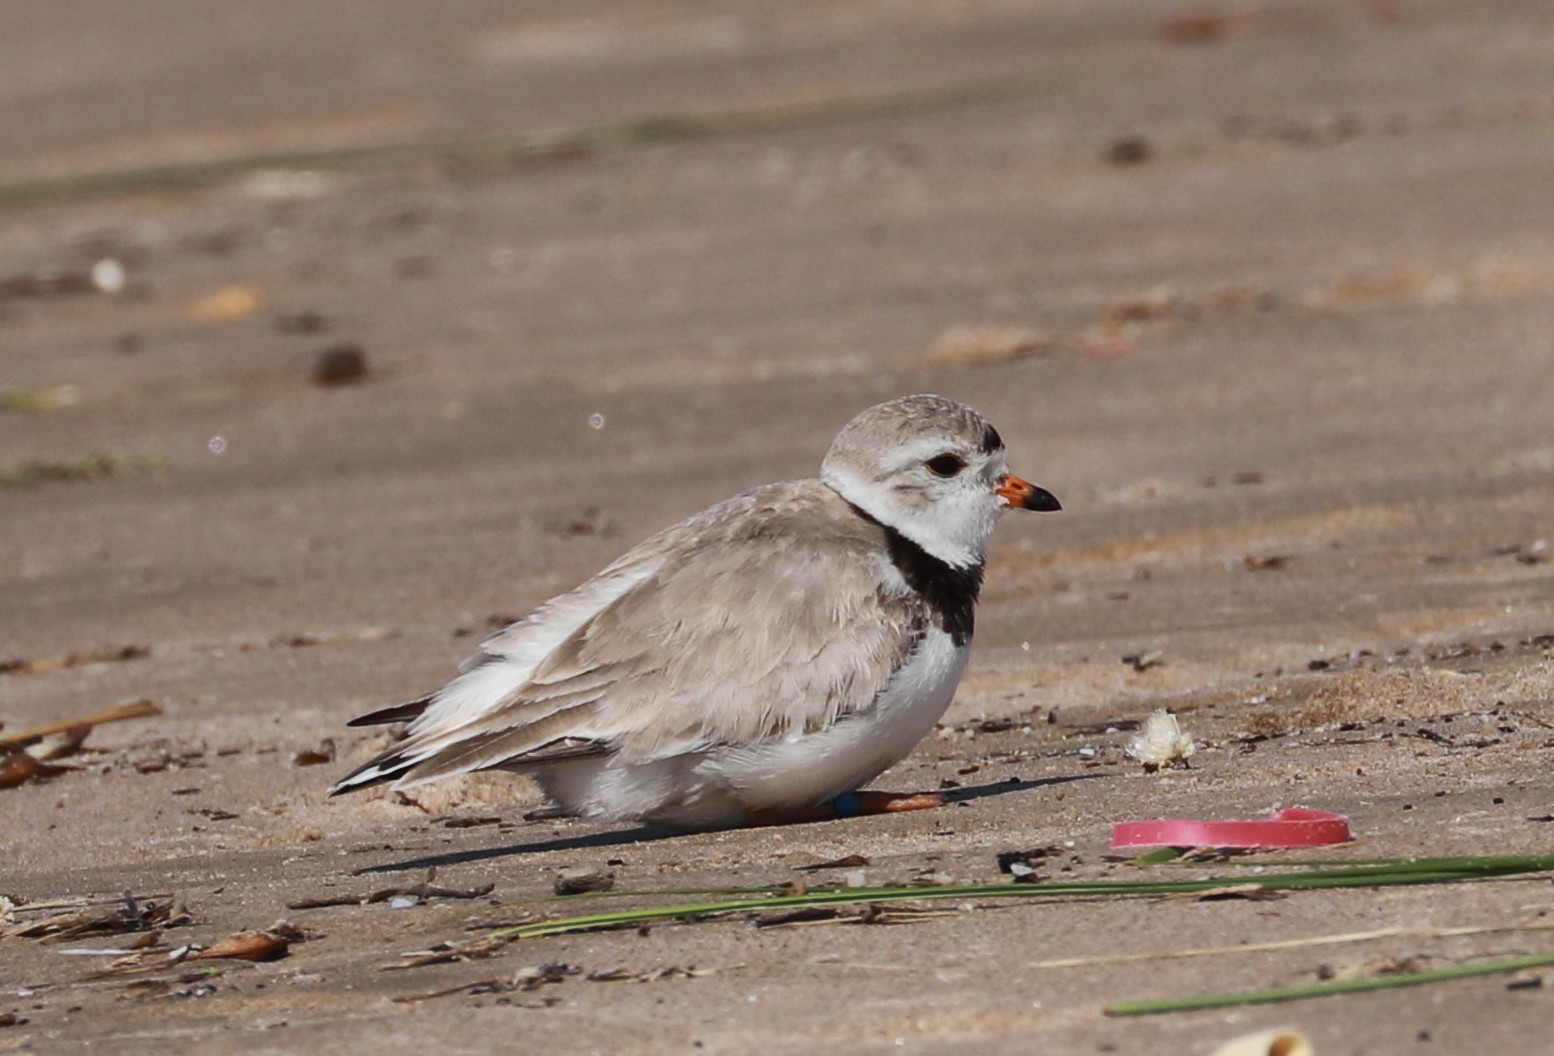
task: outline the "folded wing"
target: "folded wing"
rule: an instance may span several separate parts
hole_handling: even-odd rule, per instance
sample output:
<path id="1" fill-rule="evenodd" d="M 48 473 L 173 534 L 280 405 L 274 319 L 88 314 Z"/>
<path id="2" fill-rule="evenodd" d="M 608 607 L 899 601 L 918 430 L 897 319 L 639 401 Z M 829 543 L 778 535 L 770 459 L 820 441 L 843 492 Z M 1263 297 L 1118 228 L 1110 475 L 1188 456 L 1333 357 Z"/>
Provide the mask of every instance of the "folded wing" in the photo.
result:
<path id="1" fill-rule="evenodd" d="M 642 544 L 574 592 L 557 597 L 530 617 L 488 640 L 463 675 L 430 698 L 403 742 L 342 780 L 332 792 L 396 778 L 398 787 L 492 767 L 523 769 L 604 753 L 645 761 L 707 750 L 722 743 L 748 745 L 824 727 L 845 714 L 866 709 L 913 647 L 931 618 L 919 599 L 889 585 L 891 574 L 879 527 L 862 519 L 818 481 L 765 487 L 724 503 Z"/>

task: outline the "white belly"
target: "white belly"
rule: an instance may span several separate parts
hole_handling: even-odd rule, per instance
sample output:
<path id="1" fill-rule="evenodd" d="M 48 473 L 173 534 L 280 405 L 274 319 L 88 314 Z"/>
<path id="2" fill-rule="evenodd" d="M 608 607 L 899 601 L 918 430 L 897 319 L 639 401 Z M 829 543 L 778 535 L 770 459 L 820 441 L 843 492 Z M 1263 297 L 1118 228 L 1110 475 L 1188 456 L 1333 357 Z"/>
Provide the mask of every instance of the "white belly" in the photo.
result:
<path id="1" fill-rule="evenodd" d="M 722 827 L 742 824 L 747 810 L 797 809 L 820 804 L 862 786 L 905 756 L 931 730 L 950 704 L 967 660 L 968 648 L 955 646 L 949 635 L 933 627 L 868 709 L 846 717 L 824 729 L 753 746 L 730 747 L 649 763 L 625 764 L 618 758 L 577 763 L 536 773 L 551 797 L 569 811 L 600 818 L 635 818 L 686 828 Z"/>

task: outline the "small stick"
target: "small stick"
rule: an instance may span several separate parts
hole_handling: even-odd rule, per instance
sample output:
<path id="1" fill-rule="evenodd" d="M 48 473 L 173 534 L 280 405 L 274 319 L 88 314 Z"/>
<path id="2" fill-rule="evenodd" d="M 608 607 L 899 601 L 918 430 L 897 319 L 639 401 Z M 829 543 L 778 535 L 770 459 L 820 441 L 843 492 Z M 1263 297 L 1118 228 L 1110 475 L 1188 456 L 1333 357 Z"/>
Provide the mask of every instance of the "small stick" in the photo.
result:
<path id="1" fill-rule="evenodd" d="M 457 985 L 444 989 L 430 992 L 397 996 L 390 998 L 394 1003 L 409 1003 L 453 995 L 479 987 L 486 986 L 501 986 L 510 982 L 510 977 L 502 977 L 498 976 Z"/>
<path id="2" fill-rule="evenodd" d="M 141 699 L 76 718 L 48 723 L 1 736 L 0 743 L 16 745 L 70 729 L 78 725 L 94 725 L 162 714 L 160 709 L 151 699 Z"/>

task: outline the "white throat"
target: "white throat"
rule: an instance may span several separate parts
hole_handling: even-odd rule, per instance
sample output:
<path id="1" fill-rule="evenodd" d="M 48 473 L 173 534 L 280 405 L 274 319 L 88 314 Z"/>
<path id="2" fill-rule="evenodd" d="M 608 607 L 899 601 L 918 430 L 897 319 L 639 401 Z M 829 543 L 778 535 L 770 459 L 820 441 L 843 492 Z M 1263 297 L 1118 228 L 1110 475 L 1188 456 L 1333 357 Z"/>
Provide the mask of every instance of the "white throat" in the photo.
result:
<path id="1" fill-rule="evenodd" d="M 845 467 L 827 465 L 822 468 L 821 479 L 844 499 L 881 523 L 893 529 L 934 557 L 960 570 L 983 564 L 986 538 L 990 535 L 999 510 L 990 502 L 942 501 L 911 508 L 903 508 L 887 485 L 861 479 Z M 955 498 L 975 499 L 971 494 Z"/>

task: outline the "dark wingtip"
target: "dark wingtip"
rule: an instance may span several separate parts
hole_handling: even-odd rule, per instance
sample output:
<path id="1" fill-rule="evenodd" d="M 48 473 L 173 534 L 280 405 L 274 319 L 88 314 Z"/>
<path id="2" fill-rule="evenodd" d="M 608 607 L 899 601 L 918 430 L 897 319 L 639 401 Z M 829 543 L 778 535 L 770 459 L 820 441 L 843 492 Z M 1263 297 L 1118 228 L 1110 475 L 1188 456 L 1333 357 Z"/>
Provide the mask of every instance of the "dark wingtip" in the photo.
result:
<path id="1" fill-rule="evenodd" d="M 431 698 L 427 697 L 418 700 L 377 710 L 350 720 L 345 725 L 349 727 L 360 727 L 410 721 L 420 716 L 430 704 Z"/>
<path id="2" fill-rule="evenodd" d="M 409 768 L 409 764 L 401 760 L 380 757 L 360 766 L 332 785 L 326 792 L 326 797 L 331 797 L 372 787 L 398 778 Z"/>

